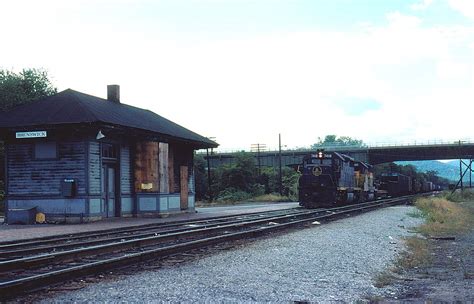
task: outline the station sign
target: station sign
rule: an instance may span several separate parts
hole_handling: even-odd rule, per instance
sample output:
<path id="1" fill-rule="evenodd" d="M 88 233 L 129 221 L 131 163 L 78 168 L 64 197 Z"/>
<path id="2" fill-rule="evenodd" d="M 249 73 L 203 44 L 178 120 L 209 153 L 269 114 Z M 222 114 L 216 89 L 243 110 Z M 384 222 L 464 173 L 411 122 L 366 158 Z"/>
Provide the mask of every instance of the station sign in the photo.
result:
<path id="1" fill-rule="evenodd" d="M 26 132 L 16 132 L 16 137 L 17 139 L 26 138 L 42 138 L 47 137 L 47 131 L 30 131 Z"/>

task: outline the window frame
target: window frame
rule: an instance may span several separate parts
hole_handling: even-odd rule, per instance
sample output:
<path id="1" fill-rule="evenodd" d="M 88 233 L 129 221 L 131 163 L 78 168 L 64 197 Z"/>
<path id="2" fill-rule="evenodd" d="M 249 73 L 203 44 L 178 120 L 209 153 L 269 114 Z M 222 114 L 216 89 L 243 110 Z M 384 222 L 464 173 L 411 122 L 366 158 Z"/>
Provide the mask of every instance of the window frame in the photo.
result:
<path id="1" fill-rule="evenodd" d="M 101 143 L 100 148 L 100 155 L 102 159 L 109 161 L 118 161 L 120 158 L 120 148 L 118 144 L 110 143 Z M 106 148 L 110 149 L 115 156 L 116 157 L 110 157 L 110 155 L 106 156 L 105 157 L 104 153 L 108 149 Z"/>
<path id="2" fill-rule="evenodd" d="M 57 160 L 59 157 L 59 146 L 57 141 L 48 141 L 46 142 L 34 142 L 33 145 L 33 159 L 35 160 L 42 161 L 53 160 Z M 52 146 L 54 146 L 54 151 L 55 153 L 54 157 L 38 157 L 37 149 L 38 145 L 42 145 L 40 144 L 49 144 Z"/>

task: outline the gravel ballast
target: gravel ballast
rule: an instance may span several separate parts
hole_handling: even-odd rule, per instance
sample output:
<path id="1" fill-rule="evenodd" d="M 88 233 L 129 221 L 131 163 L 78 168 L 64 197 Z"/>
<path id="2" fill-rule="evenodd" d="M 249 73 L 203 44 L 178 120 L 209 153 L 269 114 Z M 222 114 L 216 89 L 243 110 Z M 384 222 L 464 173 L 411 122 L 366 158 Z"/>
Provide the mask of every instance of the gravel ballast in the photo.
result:
<path id="1" fill-rule="evenodd" d="M 132 275 L 124 276 L 112 282 L 100 282 L 73 292 L 56 294 L 53 298 L 44 299 L 44 302 L 62 302 L 66 301 L 83 302 L 144 302 L 277 302 L 302 301 L 320 302 L 339 301 L 351 302 L 360 299 L 394 295 L 396 290 L 374 288 L 374 276 L 391 266 L 398 252 L 403 250 L 402 236 L 410 235 L 409 228 L 420 224 L 422 220 L 411 217 L 407 214 L 414 211 L 414 207 L 398 206 L 379 210 L 337 221 L 272 237 L 262 238 L 245 246 L 217 253 L 198 260 L 150 271 L 143 271 Z"/>

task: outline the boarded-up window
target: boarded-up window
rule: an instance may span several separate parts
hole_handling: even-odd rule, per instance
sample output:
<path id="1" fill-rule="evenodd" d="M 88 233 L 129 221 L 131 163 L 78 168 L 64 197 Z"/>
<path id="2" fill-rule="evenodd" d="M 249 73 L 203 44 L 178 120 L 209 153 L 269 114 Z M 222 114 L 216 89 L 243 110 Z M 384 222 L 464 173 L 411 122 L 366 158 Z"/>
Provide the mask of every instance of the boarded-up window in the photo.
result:
<path id="1" fill-rule="evenodd" d="M 136 144 L 135 157 L 135 170 L 134 174 L 135 178 L 135 190 L 137 193 L 144 192 L 159 192 L 159 177 L 158 166 L 159 142 L 140 142 Z"/>
<path id="2" fill-rule="evenodd" d="M 169 177 L 173 179 L 173 188 L 170 189 L 170 191 L 176 193 L 182 190 L 181 186 L 182 178 L 181 166 L 185 166 L 188 168 L 188 172 L 186 176 L 186 185 L 189 181 L 189 177 L 192 175 L 193 157 L 193 150 L 187 147 L 183 146 L 174 146 L 170 149 L 173 157 L 172 163 L 170 160 L 170 164 L 173 163 L 173 176 Z"/>
<path id="3" fill-rule="evenodd" d="M 34 151 L 35 159 L 53 159 L 57 158 L 57 146 L 56 142 L 42 142 L 38 143 L 35 143 Z"/>

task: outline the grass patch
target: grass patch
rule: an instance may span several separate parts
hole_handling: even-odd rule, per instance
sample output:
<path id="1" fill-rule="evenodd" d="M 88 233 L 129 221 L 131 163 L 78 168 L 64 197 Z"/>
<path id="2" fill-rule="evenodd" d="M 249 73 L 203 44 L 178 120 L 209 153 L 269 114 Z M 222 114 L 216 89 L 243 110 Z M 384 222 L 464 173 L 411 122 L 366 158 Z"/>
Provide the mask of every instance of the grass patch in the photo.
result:
<path id="1" fill-rule="evenodd" d="M 419 210 L 417 209 L 412 212 L 409 212 L 407 215 L 413 218 L 424 218 L 424 214 Z"/>
<path id="2" fill-rule="evenodd" d="M 232 192 L 224 193 L 227 195 L 220 195 L 216 200 L 211 202 L 207 201 L 197 201 L 196 204 L 197 207 L 221 206 L 232 205 L 238 205 L 239 203 L 258 202 L 288 202 L 292 200 L 289 197 L 280 195 L 275 193 L 269 194 L 260 195 L 253 197 L 249 194 L 245 192 L 237 191 L 239 192 Z"/>
<path id="3" fill-rule="evenodd" d="M 429 265 L 432 260 L 430 242 L 426 237 L 434 237 L 452 236 L 466 232 L 474 228 L 474 194 L 470 191 L 459 192 L 452 193 L 447 193 L 439 197 L 420 198 L 414 203 L 418 210 L 410 213 L 409 216 L 417 218 L 425 218 L 425 223 L 415 229 L 417 232 L 421 233 L 424 237 L 416 236 L 410 237 L 405 239 L 406 251 L 402 252 L 395 263 L 394 267 L 388 271 L 382 272 L 374 278 L 374 286 L 379 287 L 383 287 L 392 284 L 397 278 L 395 274 L 401 274 L 407 269 Z M 469 273 L 464 276 L 470 277 Z"/>
<path id="4" fill-rule="evenodd" d="M 464 191 L 458 190 L 454 192 L 449 191 L 445 191 L 442 196 L 446 199 L 453 202 L 474 202 L 474 191 L 471 189 L 465 189 Z"/>
<path id="5" fill-rule="evenodd" d="M 390 285 L 401 277 L 397 276 L 403 274 L 404 270 L 422 266 L 429 265 L 432 260 L 432 256 L 430 254 L 430 245 L 427 239 L 416 237 L 409 237 L 404 239 L 406 250 L 400 254 L 393 267 L 389 270 L 387 270 L 377 275 L 374 279 L 374 286 L 380 288 Z"/>
<path id="6" fill-rule="evenodd" d="M 374 281 L 374 286 L 378 288 L 382 288 L 386 286 L 390 285 L 395 281 L 395 277 L 394 276 L 391 272 L 387 271 L 385 271 L 375 276 Z"/>
<path id="7" fill-rule="evenodd" d="M 216 200 L 212 201 L 204 200 L 202 201 L 196 201 L 195 204 L 196 207 L 209 207 L 220 206 L 237 205 L 239 202 L 227 200 Z"/>
<path id="8" fill-rule="evenodd" d="M 410 237 L 405 239 L 405 243 L 407 250 L 401 254 L 396 263 L 395 266 L 394 272 L 398 273 L 402 270 L 427 265 L 431 262 L 431 258 L 429 244 L 428 240 L 423 238 L 417 237 Z"/>
<path id="9" fill-rule="evenodd" d="M 438 198 L 424 198 L 418 199 L 415 203 L 415 205 L 421 212 L 427 221 L 416 230 L 426 236 L 439 236 L 456 234 L 466 232 L 474 226 L 474 220 L 473 203 L 466 202 L 462 204 L 450 201 L 444 197 Z"/>
<path id="10" fill-rule="evenodd" d="M 407 269 L 428 265 L 432 261 L 432 257 L 430 253 L 430 245 L 428 239 L 417 237 L 409 237 L 404 239 L 406 248 L 406 250 L 400 254 L 393 267 L 385 271 L 378 274 L 374 277 L 374 287 L 381 288 L 390 285 L 399 280 L 403 280 L 404 278 L 399 276 Z"/>
<path id="11" fill-rule="evenodd" d="M 426 219 L 424 224 L 416 228 L 416 231 L 427 237 L 435 237 L 450 236 L 466 232 L 474 227 L 474 202 L 469 202 L 459 203 L 448 200 L 446 196 L 439 197 L 421 198 L 414 203 L 418 210 L 412 213 L 411 216 L 422 217 Z M 394 272 L 399 273 L 406 269 L 427 265 L 431 262 L 430 247 L 430 243 L 428 239 L 415 236 L 404 239 L 407 250 L 401 254 L 395 265 Z M 460 194 L 455 199 L 470 197 L 470 195 L 464 195 Z"/>
<path id="12" fill-rule="evenodd" d="M 286 196 L 280 196 L 282 195 L 271 193 L 273 194 L 267 194 L 258 196 L 251 199 L 250 201 L 255 202 L 285 202 L 292 201 Z"/>

